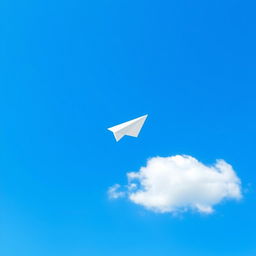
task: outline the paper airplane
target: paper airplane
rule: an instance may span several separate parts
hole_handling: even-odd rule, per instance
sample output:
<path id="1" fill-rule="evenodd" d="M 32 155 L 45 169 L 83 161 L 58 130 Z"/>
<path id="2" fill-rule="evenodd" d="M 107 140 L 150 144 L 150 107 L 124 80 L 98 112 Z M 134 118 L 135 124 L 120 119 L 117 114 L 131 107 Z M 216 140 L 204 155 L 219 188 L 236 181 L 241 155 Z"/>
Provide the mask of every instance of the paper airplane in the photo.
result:
<path id="1" fill-rule="evenodd" d="M 116 141 L 119 141 L 121 138 L 125 136 L 125 135 L 134 137 L 138 137 L 138 136 L 143 125 L 148 115 L 145 115 L 140 117 L 115 126 L 107 129 L 113 132 Z"/>

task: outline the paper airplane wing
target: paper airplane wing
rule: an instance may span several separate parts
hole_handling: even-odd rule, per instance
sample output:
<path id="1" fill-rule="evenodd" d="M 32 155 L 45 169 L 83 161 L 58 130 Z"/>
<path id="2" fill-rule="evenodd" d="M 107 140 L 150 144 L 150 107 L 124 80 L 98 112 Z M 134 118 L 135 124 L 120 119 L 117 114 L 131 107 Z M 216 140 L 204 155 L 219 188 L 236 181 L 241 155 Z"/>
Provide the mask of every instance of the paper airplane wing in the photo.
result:
<path id="1" fill-rule="evenodd" d="M 143 116 L 132 120 L 115 126 L 107 129 L 111 131 L 112 131 L 117 142 L 118 141 L 125 135 L 136 137 L 138 136 L 148 115 L 145 115 Z"/>

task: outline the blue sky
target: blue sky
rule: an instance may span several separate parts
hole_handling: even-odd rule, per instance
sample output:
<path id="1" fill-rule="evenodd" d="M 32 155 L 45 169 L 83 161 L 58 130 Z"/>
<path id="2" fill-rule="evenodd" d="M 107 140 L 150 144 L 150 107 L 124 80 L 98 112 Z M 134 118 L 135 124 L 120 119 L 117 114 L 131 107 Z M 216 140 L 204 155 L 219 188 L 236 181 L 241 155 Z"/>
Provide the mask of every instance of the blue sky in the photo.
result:
<path id="1" fill-rule="evenodd" d="M 23 1 L 3 0 L 0 5 L 1 47 L 0 106 L 1 110 L 0 127 L 1 148 L 0 165 L 0 255 L 7 256 L 83 256 L 169 255 L 190 256 L 251 256 L 256 254 L 255 219 L 256 200 L 255 181 L 256 104 L 255 47 L 256 43 L 255 28 L 256 22 L 254 1 L 183 1 L 109 1 L 55 0 Z M 126 173 L 139 170 L 149 157 L 178 155 L 177 154 L 191 155 L 206 164 L 213 164 L 219 157 L 231 164 L 242 181 L 243 198 L 240 202 L 228 201 L 218 205 L 214 214 L 206 216 L 189 212 L 175 218 L 170 214 L 158 214 L 132 204 L 125 199 L 108 200 L 107 191 L 112 184 L 126 182 Z M 127 137 L 116 143 L 111 133 L 106 128 L 147 113 L 149 117 L 138 139 Z"/>

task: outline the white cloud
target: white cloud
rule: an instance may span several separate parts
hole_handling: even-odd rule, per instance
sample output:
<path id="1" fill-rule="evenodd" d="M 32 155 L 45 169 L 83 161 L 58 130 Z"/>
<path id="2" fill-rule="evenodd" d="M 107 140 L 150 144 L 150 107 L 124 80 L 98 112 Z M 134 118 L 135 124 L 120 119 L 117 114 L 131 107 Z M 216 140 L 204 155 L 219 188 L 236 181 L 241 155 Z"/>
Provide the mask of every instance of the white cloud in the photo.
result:
<path id="1" fill-rule="evenodd" d="M 182 155 L 167 157 L 155 157 L 148 160 L 146 167 L 141 167 L 139 171 L 127 173 L 128 181 L 128 185 L 121 187 L 118 183 L 109 189 L 109 196 L 112 198 L 117 198 L 125 196 L 132 202 L 135 203 L 155 212 L 164 213 L 170 212 L 173 213 L 181 211 L 194 210 L 203 213 L 211 213 L 214 211 L 213 207 L 225 199 L 239 199 L 242 197 L 241 190 L 241 183 L 231 165 L 222 160 L 217 160 L 213 166 L 207 166 L 190 156 Z M 119 192 L 122 187 L 126 191 Z"/>
<path id="2" fill-rule="evenodd" d="M 125 195 L 125 192 L 117 191 L 122 187 L 118 184 L 116 184 L 112 186 L 108 189 L 108 195 L 110 199 L 116 199 L 122 197 L 126 196 Z"/>

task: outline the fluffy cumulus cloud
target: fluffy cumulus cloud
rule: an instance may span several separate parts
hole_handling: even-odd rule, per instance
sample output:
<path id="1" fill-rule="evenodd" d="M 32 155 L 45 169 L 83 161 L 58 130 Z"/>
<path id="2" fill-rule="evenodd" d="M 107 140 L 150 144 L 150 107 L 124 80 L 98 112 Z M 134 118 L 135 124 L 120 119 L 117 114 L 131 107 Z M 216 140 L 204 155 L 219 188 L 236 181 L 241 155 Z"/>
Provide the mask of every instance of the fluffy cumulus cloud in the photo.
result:
<path id="1" fill-rule="evenodd" d="M 128 184 L 124 186 L 117 184 L 109 188 L 109 196 L 114 199 L 126 196 L 132 202 L 136 204 L 141 205 L 150 210 L 161 213 L 173 213 L 182 211 L 193 210 L 203 213 L 212 213 L 214 210 L 214 206 L 224 200 L 231 199 L 239 200 L 242 196 L 241 191 L 241 183 L 232 166 L 223 160 L 217 160 L 215 164 L 211 166 L 207 166 L 190 156 L 182 155 L 167 157 L 156 157 L 149 159 L 145 167 L 141 167 L 139 171 L 127 173 L 128 180 Z"/>

